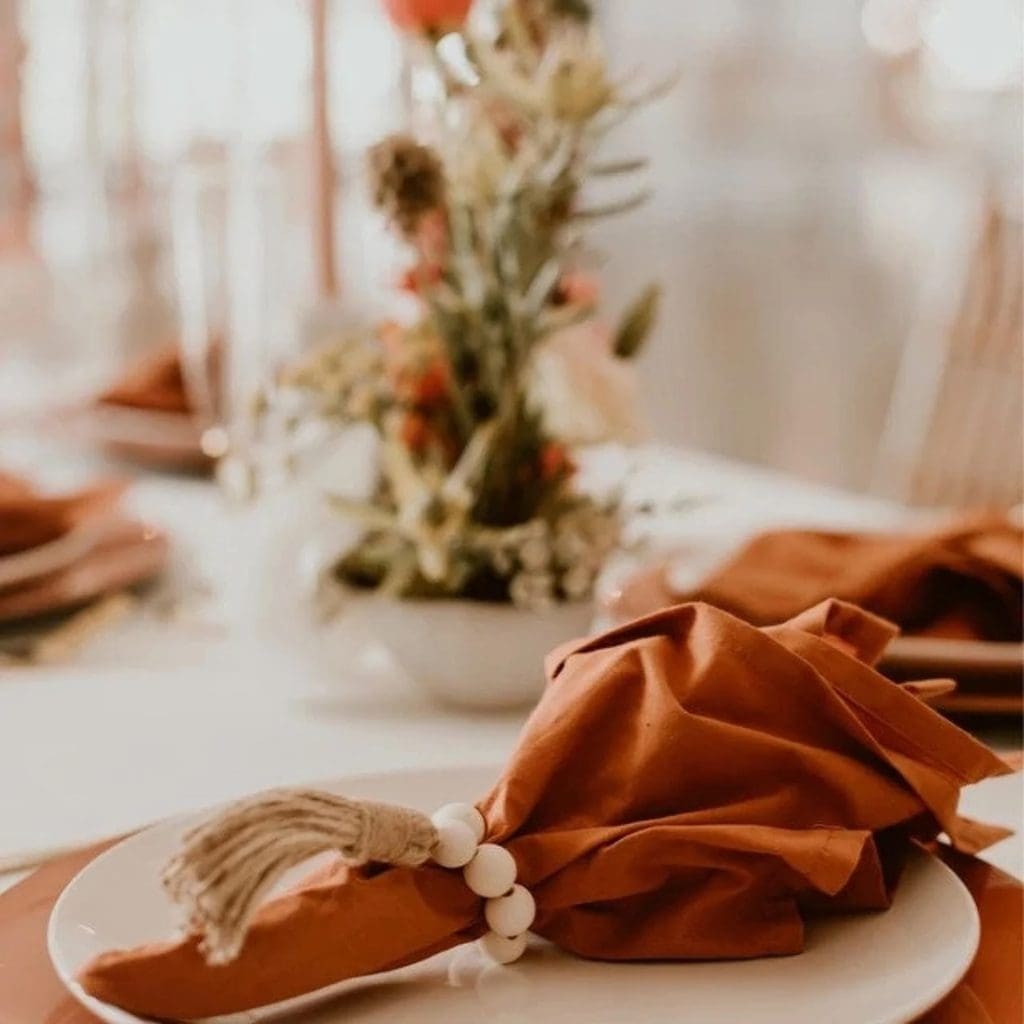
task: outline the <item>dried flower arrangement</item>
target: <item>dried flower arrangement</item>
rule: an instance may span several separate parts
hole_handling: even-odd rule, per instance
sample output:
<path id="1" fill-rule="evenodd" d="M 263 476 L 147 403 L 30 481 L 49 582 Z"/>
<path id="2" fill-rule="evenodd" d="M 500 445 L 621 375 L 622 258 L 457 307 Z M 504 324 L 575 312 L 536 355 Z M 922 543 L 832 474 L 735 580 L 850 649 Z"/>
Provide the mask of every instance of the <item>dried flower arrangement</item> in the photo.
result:
<path id="1" fill-rule="evenodd" d="M 583 206 L 581 191 L 588 178 L 635 174 L 645 161 L 599 162 L 595 153 L 608 131 L 649 96 L 629 98 L 610 80 L 585 0 L 505 0 L 487 32 L 471 32 L 462 22 L 468 2 L 390 2 L 397 23 L 419 30 L 441 89 L 437 138 L 430 146 L 404 134 L 383 140 L 368 154 L 373 198 L 414 256 L 401 284 L 417 298 L 418 316 L 409 324 L 389 322 L 364 335 L 350 336 L 314 353 L 291 372 L 291 382 L 327 417 L 371 423 L 380 436 L 380 479 L 371 502 L 335 498 L 336 506 L 365 526 L 364 536 L 334 569 L 341 582 L 405 597 L 459 597 L 537 607 L 589 597 L 602 564 L 619 542 L 623 513 L 619 497 L 596 498 L 577 489 L 572 445 L 636 434 L 636 407 L 628 361 L 639 352 L 657 314 L 658 290 L 652 285 L 629 307 L 614 332 L 596 321 L 597 287 L 578 267 L 583 227 L 596 216 L 634 209 L 646 197 L 640 192 L 600 208 Z"/>

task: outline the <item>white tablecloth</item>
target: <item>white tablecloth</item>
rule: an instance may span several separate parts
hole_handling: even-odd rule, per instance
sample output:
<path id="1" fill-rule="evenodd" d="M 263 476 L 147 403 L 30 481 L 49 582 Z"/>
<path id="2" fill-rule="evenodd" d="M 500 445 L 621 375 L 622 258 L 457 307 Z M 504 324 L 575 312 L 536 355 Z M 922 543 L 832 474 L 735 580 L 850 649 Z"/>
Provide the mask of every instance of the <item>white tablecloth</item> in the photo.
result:
<path id="1" fill-rule="evenodd" d="M 179 544 L 177 572 L 186 561 L 201 569 L 230 564 L 261 606 L 262 626 L 247 637 L 141 614 L 98 637 L 67 666 L 8 670 L 0 680 L 0 861 L 18 854 L 83 843 L 172 814 L 270 786 L 358 773 L 442 765 L 500 763 L 514 742 L 523 715 L 477 715 L 434 707 L 408 683 L 386 670 L 356 663 L 344 643 L 318 635 L 299 606 L 289 575 L 295 569 L 294 541 L 284 524 L 273 540 L 274 559 L 248 560 L 252 551 L 239 544 L 210 483 L 146 476 L 135 486 L 131 500 L 142 515 L 167 527 Z M 633 486 L 641 493 L 706 497 L 701 507 L 660 520 L 654 530 L 663 540 L 721 540 L 771 525 L 800 523 L 845 526 L 887 526 L 905 519 L 905 511 L 877 500 L 845 494 L 707 456 L 655 450 L 646 454 Z M 1020 822 L 1021 788 L 1018 776 L 984 783 L 965 794 L 964 811 L 972 816 L 1016 827 Z M 1000 866 L 1024 876 L 1020 841 L 1011 838 L 986 855 Z M 0 876 L 0 888 L 15 875 Z"/>

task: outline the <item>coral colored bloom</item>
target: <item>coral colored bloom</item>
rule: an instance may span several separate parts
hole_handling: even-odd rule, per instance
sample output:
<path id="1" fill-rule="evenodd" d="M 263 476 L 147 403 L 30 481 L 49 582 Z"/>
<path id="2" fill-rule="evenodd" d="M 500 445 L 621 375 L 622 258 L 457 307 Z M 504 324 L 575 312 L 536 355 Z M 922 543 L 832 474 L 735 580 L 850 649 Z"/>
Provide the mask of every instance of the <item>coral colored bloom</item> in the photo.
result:
<path id="1" fill-rule="evenodd" d="M 409 385 L 409 399 L 419 405 L 432 405 L 444 400 L 448 397 L 450 387 L 449 374 L 446 366 L 442 361 L 437 361 L 418 374 L 411 374 Z"/>
<path id="2" fill-rule="evenodd" d="M 575 471 L 575 466 L 568 454 L 565 446 L 557 442 L 549 442 L 541 448 L 539 460 L 541 478 L 547 482 L 561 476 L 570 474 Z"/>
<path id="3" fill-rule="evenodd" d="M 418 413 L 410 412 L 405 415 L 401 423 L 399 432 L 400 438 L 405 447 L 416 454 L 420 454 L 426 449 L 430 435 L 429 426 L 426 419 Z"/>
<path id="4" fill-rule="evenodd" d="M 465 20 L 472 5 L 472 0 L 384 0 L 385 11 L 394 25 L 403 31 L 440 34 L 458 29 Z"/>
<path id="5" fill-rule="evenodd" d="M 421 264 L 411 268 L 401 275 L 399 281 L 399 287 L 403 290 L 415 294 L 419 294 L 426 288 L 436 284 L 440 281 L 443 275 L 442 268 L 436 264 Z"/>
<path id="6" fill-rule="evenodd" d="M 590 306 L 596 304 L 599 296 L 599 290 L 596 280 L 590 276 L 580 271 L 570 271 L 561 276 L 556 288 L 554 297 L 557 304 Z"/>

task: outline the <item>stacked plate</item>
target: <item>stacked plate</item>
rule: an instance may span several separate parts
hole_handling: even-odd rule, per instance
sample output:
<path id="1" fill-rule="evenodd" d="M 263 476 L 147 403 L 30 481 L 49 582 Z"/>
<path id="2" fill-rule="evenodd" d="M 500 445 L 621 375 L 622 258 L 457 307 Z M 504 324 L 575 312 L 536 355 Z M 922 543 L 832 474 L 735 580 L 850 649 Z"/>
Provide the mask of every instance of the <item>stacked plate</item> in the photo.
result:
<path id="1" fill-rule="evenodd" d="M 185 413 L 137 408 L 104 403 L 97 403 L 78 412 L 73 418 L 70 429 L 76 441 L 89 443 L 103 449 L 112 455 L 138 464 L 167 470 L 201 472 L 209 470 L 210 460 L 201 447 L 201 429 L 195 418 Z"/>
<path id="2" fill-rule="evenodd" d="M 901 636 L 891 643 L 879 667 L 886 676 L 896 681 L 947 678 L 957 681 L 957 690 L 928 701 L 932 706 L 952 716 L 1019 719 L 1024 710 L 1024 644 L 923 636 Z M 636 571 L 605 597 L 605 611 L 609 621 L 621 621 L 647 612 L 652 608 L 682 600 L 677 595 L 693 589 L 725 549 L 724 545 L 709 552 L 691 552 L 657 561 Z"/>
<path id="3" fill-rule="evenodd" d="M 957 681 L 957 690 L 930 701 L 931 705 L 953 715 L 1019 717 L 1024 711 L 1024 693 L 1021 682 L 1024 672 L 1024 644 L 1005 642 L 991 642 L 924 637 L 899 637 L 891 644 L 881 664 L 882 671 L 891 678 L 898 680 L 930 678 L 951 678 Z"/>
<path id="4" fill-rule="evenodd" d="M 69 616 L 83 608 L 153 577 L 164 567 L 169 552 L 166 535 L 154 528 L 114 512 L 84 519 L 58 538 L 0 558 L 0 652 L 15 657 L 29 657 L 38 641 L 67 622 Z"/>

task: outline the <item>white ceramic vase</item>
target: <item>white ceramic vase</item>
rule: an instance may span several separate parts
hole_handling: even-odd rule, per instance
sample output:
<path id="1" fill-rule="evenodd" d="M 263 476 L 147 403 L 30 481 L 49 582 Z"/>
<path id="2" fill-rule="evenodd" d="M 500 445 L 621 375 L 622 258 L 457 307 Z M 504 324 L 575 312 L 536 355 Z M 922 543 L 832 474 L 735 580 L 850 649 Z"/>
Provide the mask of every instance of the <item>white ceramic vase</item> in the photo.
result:
<path id="1" fill-rule="evenodd" d="M 442 702 L 466 708 L 493 710 L 520 708 L 536 702 L 544 687 L 544 658 L 551 649 L 568 640 L 589 634 L 594 608 L 590 602 L 561 603 L 543 611 L 529 611 L 512 605 L 450 599 L 414 600 L 348 594 L 340 616 L 354 615 L 360 628 L 373 633 L 411 680 Z"/>

